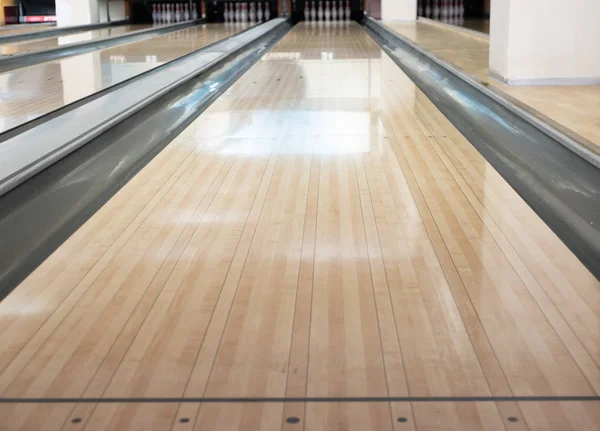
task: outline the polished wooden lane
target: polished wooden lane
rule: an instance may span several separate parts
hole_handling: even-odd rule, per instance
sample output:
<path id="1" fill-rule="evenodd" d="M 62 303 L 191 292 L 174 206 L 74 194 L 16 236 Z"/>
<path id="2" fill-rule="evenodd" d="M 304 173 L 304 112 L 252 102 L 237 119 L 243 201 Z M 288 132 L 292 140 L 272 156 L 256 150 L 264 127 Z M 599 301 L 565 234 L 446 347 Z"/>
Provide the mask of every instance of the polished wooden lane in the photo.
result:
<path id="1" fill-rule="evenodd" d="M 385 22 L 386 26 L 420 45 L 440 58 L 464 71 L 493 90 L 505 95 L 546 121 L 555 122 L 583 138 L 578 140 L 600 155 L 600 85 L 588 86 L 508 86 L 488 76 L 489 68 L 489 40 L 470 35 L 442 26 L 421 21 L 414 22 Z"/>
<path id="2" fill-rule="evenodd" d="M 599 401 L 560 401 L 564 396 L 597 396 L 600 390 L 600 284 L 358 25 L 316 26 L 299 24 L 72 236 L 0 304 L 0 390 L 3 397 L 143 398 L 174 397 L 174 403 L 154 403 L 0 404 L 7 429 L 201 429 L 288 430 L 521 429 L 594 430 L 600 422 Z M 557 401 L 492 401 L 491 396 L 559 396 Z M 446 401 L 402 402 L 388 397 L 451 397 Z M 218 397 L 230 402 L 206 403 L 178 402 L 181 398 Z M 285 398 L 324 397 L 332 402 L 285 402 Z M 384 397 L 378 402 L 346 402 L 338 397 Z M 458 401 L 455 397 L 483 397 L 481 402 Z M 239 402 L 240 397 L 254 397 L 258 402 Z"/>
<path id="3" fill-rule="evenodd" d="M 6 36 L 27 33 L 35 33 L 56 29 L 56 23 L 41 23 L 39 24 L 26 24 L 0 25 L 0 36 Z"/>
<path id="4" fill-rule="evenodd" d="M 29 53 L 49 49 L 56 48 L 66 44 L 89 41 L 95 39 L 106 37 L 121 35 L 130 32 L 145 29 L 152 27 L 151 25 L 125 25 L 80 32 L 64 36 L 52 36 L 47 38 L 30 41 L 23 41 L 12 43 L 0 44 L 0 56 Z"/>
<path id="5" fill-rule="evenodd" d="M 0 133 L 34 119 L 137 75 L 243 30 L 246 26 L 236 25 L 204 24 L 152 38 L 144 41 L 124 44 L 101 50 L 69 57 L 0 74 Z"/>

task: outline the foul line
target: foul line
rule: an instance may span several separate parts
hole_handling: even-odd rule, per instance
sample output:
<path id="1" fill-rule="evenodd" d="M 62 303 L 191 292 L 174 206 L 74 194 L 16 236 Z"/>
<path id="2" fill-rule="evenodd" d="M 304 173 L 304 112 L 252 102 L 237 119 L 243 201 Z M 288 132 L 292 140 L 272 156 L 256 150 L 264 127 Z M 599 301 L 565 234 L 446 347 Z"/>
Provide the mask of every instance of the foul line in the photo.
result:
<path id="1" fill-rule="evenodd" d="M 590 395 L 588 396 L 481 396 L 459 397 L 440 396 L 426 397 L 261 397 L 185 397 L 181 398 L 173 397 L 142 397 L 112 398 L 0 398 L 0 404 L 29 403 L 97 403 L 101 404 L 120 403 L 330 403 L 334 402 L 339 403 L 409 402 L 583 402 L 595 402 L 600 401 L 600 396 Z"/>

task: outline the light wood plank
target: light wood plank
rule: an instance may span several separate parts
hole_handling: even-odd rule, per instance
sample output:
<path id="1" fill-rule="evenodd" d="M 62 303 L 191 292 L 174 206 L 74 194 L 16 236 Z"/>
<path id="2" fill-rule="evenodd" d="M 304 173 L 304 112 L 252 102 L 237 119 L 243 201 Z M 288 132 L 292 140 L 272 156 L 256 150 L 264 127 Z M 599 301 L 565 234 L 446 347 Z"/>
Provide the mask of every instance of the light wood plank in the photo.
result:
<path id="1" fill-rule="evenodd" d="M 592 331 L 598 316 L 598 284 L 533 212 L 357 25 L 317 27 L 300 24 L 148 165 L 0 305 L 0 387 L 4 396 L 145 397 L 257 397 L 257 403 L 105 403 L 0 405 L 13 429 L 242 429 L 246 430 L 345 429 L 584 429 L 598 424 L 594 403 L 506 402 L 390 402 L 387 396 L 427 396 L 596 395 L 596 334 Z M 379 402 L 260 402 L 261 397 L 385 397 Z M 40 310 L 27 313 L 27 302 Z"/>

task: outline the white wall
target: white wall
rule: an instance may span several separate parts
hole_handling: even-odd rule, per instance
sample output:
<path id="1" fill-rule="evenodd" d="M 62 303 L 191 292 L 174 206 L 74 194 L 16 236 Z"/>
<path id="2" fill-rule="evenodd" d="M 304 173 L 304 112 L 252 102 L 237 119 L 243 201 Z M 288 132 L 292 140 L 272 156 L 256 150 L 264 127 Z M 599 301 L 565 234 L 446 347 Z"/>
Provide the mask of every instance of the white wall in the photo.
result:
<path id="1" fill-rule="evenodd" d="M 97 5 L 97 0 L 56 0 L 56 8 L 57 24 L 59 27 L 66 26 L 89 24 L 98 22 Z"/>
<path id="2" fill-rule="evenodd" d="M 417 0 L 381 0 L 381 20 L 416 20 L 417 8 Z"/>
<path id="3" fill-rule="evenodd" d="M 600 84 L 600 0 L 492 0 L 491 9 L 490 52 L 490 73 L 511 84 Z"/>
<path id="4" fill-rule="evenodd" d="M 110 0 L 109 4 L 110 10 L 110 15 L 111 21 L 115 21 L 122 20 L 126 18 L 125 13 L 125 2 L 122 0 Z M 107 0 L 98 0 L 98 10 L 100 22 L 107 22 L 106 5 Z"/>
<path id="5" fill-rule="evenodd" d="M 58 26 L 82 25 L 107 21 L 106 4 L 107 0 L 56 0 L 56 10 Z M 125 19 L 125 2 L 122 0 L 110 0 L 110 15 L 111 21 L 116 21 Z"/>

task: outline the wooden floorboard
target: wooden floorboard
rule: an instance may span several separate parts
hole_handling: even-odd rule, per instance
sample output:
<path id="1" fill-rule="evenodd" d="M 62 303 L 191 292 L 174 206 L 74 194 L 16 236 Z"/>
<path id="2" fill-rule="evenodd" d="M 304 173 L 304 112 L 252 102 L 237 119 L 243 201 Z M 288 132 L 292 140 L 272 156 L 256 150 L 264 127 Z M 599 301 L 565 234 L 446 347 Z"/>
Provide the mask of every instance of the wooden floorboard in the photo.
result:
<path id="1" fill-rule="evenodd" d="M 267 430 L 550 429 L 595 429 L 599 423 L 600 385 L 599 352 L 600 284 L 496 172 L 356 24 L 323 27 L 299 24 L 75 233 L 0 304 L 0 392 L 3 398 L 72 398 L 79 403 L 0 403 L 0 414 L 10 430 L 141 429 L 206 430 L 221 429 Z M 379 400 L 300 402 L 306 397 L 383 397 Z M 399 401 L 391 397 L 442 397 L 447 401 Z M 522 401 L 513 396 L 559 397 L 543 401 Z M 226 398 L 227 402 L 185 402 L 202 397 Z M 589 396 L 589 401 L 564 401 L 564 396 Z M 255 397 L 255 402 L 240 402 L 239 397 Z M 484 397 L 477 401 L 464 401 L 459 397 Z"/>

